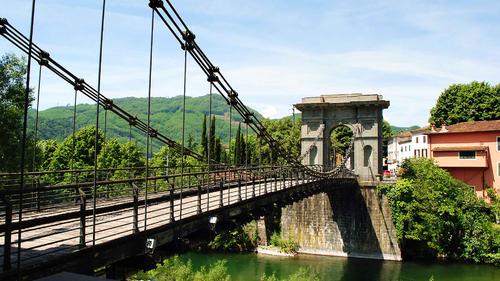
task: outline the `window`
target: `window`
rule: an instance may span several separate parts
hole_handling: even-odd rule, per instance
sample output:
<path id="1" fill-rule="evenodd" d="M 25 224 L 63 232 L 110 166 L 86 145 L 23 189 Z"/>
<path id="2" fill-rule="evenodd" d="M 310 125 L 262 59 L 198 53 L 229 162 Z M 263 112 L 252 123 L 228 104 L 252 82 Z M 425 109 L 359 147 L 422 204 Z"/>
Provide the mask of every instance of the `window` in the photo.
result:
<path id="1" fill-rule="evenodd" d="M 419 140 L 418 135 L 415 140 L 416 140 L 416 143 L 419 143 Z"/>
<path id="2" fill-rule="evenodd" d="M 423 136 L 423 143 L 426 143 L 427 139 L 427 137 L 425 136 Z"/>
<path id="3" fill-rule="evenodd" d="M 500 162 L 498 162 L 497 165 L 497 176 L 499 176 L 500 178 Z"/>
<path id="4" fill-rule="evenodd" d="M 460 151 L 459 154 L 459 159 L 476 159 L 476 151 Z"/>
<path id="5" fill-rule="evenodd" d="M 500 151 L 500 136 L 498 136 L 497 139 L 497 151 Z"/>
<path id="6" fill-rule="evenodd" d="M 427 158 L 428 156 L 428 154 L 427 149 L 423 149 L 422 154 L 423 157 Z"/>

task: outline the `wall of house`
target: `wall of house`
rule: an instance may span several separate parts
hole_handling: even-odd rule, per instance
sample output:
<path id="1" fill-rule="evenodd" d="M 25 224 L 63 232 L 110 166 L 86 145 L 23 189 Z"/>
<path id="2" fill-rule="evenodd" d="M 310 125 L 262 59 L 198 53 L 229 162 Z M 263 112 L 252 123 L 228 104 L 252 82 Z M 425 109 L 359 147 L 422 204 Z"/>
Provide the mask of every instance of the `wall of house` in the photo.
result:
<path id="1" fill-rule="evenodd" d="M 441 147 L 480 146 L 488 147 L 486 161 L 487 167 L 484 171 L 484 181 L 486 185 L 494 188 L 500 194 L 500 163 L 500 152 L 498 148 L 497 138 L 500 137 L 500 131 L 494 131 L 490 132 L 453 133 L 444 133 L 430 134 L 429 136 L 430 148 L 431 150 L 437 147 Z M 458 179 L 461 172 L 463 177 L 471 178 L 473 176 L 469 173 L 476 173 L 476 175 L 482 174 L 479 169 L 471 169 L 470 171 L 464 172 L 459 169 L 449 169 L 452 174 L 456 174 Z M 475 185 L 477 194 L 483 194 L 483 190 L 477 190 L 479 187 Z M 457 162 L 466 160 L 458 160 L 458 152 L 455 152 Z M 473 182 L 477 182 L 476 178 Z M 473 167 L 472 165 L 468 167 Z"/>
<path id="2" fill-rule="evenodd" d="M 488 168 L 488 156 L 486 151 L 476 151 L 476 159 L 459 159 L 459 151 L 433 151 L 433 157 L 437 163 L 441 167 L 457 167 Z"/>
<path id="3" fill-rule="evenodd" d="M 413 156 L 416 157 L 429 157 L 428 142 L 428 137 L 424 134 L 423 130 L 418 132 L 412 133 L 412 144 L 411 142 Z"/>
<path id="4" fill-rule="evenodd" d="M 478 197 L 482 198 L 486 196 L 485 191 L 483 188 L 483 179 L 485 175 L 483 172 L 485 172 L 485 168 L 460 168 L 454 167 L 456 168 L 446 168 L 450 173 L 453 177 L 466 183 L 474 187 L 475 192 Z"/>

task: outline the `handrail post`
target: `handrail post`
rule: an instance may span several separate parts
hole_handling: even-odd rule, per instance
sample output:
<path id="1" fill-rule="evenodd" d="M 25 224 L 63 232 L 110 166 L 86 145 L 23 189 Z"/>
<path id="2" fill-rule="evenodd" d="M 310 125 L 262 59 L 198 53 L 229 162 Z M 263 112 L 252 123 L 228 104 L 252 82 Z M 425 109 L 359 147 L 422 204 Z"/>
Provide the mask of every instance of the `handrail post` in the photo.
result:
<path id="1" fill-rule="evenodd" d="M 197 201 L 197 214 L 200 214 L 202 212 L 201 203 L 201 193 L 202 187 L 202 183 L 198 178 L 198 191 L 197 198 L 198 196 Z"/>
<path id="2" fill-rule="evenodd" d="M 252 175 L 252 186 L 253 184 L 252 193 L 252 197 L 253 199 L 256 195 L 255 190 L 256 188 L 255 175 Z"/>
<path id="3" fill-rule="evenodd" d="M 267 194 L 267 175 L 265 172 L 264 177 L 264 194 Z"/>
<path id="4" fill-rule="evenodd" d="M 279 190 L 278 189 L 277 182 L 278 178 L 276 174 L 276 170 L 277 169 L 273 168 L 273 176 L 274 186 L 274 190 L 275 192 Z"/>
<path id="5" fill-rule="evenodd" d="M 5 213 L 5 230 L 4 237 L 3 254 L 4 258 L 3 263 L 3 272 L 7 271 L 11 269 L 11 244 L 12 228 L 11 230 L 12 224 L 12 205 L 8 199 L 4 196 L 2 196 L 2 202 L 3 200 L 6 206 Z"/>
<path id="6" fill-rule="evenodd" d="M 79 197 L 80 203 L 79 201 L 80 209 L 80 225 L 79 244 L 79 248 L 84 248 L 86 245 L 86 196 L 85 192 L 80 188 L 77 188 L 77 192 L 79 193 Z"/>
<path id="7" fill-rule="evenodd" d="M 137 233 L 139 232 L 138 217 L 138 205 L 139 189 L 137 185 L 135 185 L 132 181 L 131 186 L 132 184 L 133 196 L 133 233 Z"/>
<path id="8" fill-rule="evenodd" d="M 153 172 L 154 180 L 154 193 L 158 192 L 157 191 L 157 171 L 156 168 Z"/>
<path id="9" fill-rule="evenodd" d="M 109 199 L 110 197 L 110 187 L 109 183 L 107 183 L 106 184 L 106 198 Z M 105 178 L 106 182 L 110 181 L 109 180 L 109 172 L 110 174 L 109 169 L 107 172 L 106 170 L 106 174 Z"/>
<path id="10" fill-rule="evenodd" d="M 239 176 L 238 181 L 238 202 L 241 202 L 242 201 L 241 188 L 241 179 Z"/>
<path id="11" fill-rule="evenodd" d="M 222 207 L 223 205 L 223 181 L 222 178 L 219 184 L 219 197 L 220 195 L 219 202 L 219 207 Z"/>
<path id="12" fill-rule="evenodd" d="M 36 177 L 36 210 L 39 211 L 40 211 L 41 207 L 40 200 L 40 189 L 39 191 L 40 185 L 40 178 L 38 177 Z"/>
<path id="13" fill-rule="evenodd" d="M 171 222 L 175 221 L 174 208 L 174 195 L 175 181 L 175 177 L 170 185 L 169 195 L 170 201 L 169 208 L 170 206 L 170 220 Z M 168 183 L 168 179 L 167 177 L 167 181 Z"/>

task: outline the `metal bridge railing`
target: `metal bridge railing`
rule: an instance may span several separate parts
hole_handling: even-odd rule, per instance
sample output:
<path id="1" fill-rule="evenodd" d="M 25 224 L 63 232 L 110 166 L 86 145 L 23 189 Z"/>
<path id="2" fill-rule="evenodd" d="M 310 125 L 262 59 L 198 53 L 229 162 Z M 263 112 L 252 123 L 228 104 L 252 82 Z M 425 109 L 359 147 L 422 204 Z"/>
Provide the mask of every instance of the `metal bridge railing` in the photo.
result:
<path id="1" fill-rule="evenodd" d="M 3 261 L 1 270 L 6 271 L 16 267 L 17 255 L 21 255 L 21 266 L 59 255 L 72 252 L 101 243 L 163 225 L 232 204 L 288 188 L 299 184 L 316 180 L 305 174 L 303 170 L 289 166 L 246 167 L 247 168 L 218 166 L 207 172 L 205 167 L 184 167 L 184 175 L 179 168 L 169 167 L 150 167 L 147 179 L 143 168 L 98 170 L 98 189 L 93 195 L 93 171 L 89 170 L 25 173 L 25 187 L 20 189 L 15 179 L 17 174 L 0 174 L 0 240 L 4 246 L 0 250 L 0 257 Z M 17 249 L 18 242 L 18 231 L 21 231 L 21 248 Z M 97 205 L 95 209 L 87 202 L 92 202 L 95 196 Z M 18 222 L 19 210 L 22 210 L 22 220 Z M 146 191 L 146 180 L 150 182 Z"/>

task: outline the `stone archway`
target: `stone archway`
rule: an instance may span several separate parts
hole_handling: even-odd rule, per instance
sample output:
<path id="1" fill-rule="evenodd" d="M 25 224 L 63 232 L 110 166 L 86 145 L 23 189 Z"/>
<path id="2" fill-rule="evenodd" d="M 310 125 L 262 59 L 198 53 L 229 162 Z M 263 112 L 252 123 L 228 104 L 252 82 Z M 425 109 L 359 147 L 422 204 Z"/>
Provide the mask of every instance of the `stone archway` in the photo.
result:
<path id="1" fill-rule="evenodd" d="M 354 153 L 353 160 L 354 172 L 360 180 L 373 181 L 382 173 L 382 134 L 383 110 L 389 107 L 389 101 L 385 101 L 381 95 L 343 94 L 345 95 L 322 95 L 318 97 L 309 97 L 303 98 L 301 103 L 294 106 L 302 112 L 301 145 L 302 154 L 307 154 L 313 144 L 317 149 L 317 154 L 312 164 L 311 157 L 304 157 L 301 162 L 305 165 L 319 164 L 325 166 L 330 166 L 330 132 L 335 128 L 342 125 L 349 127 L 353 131 Z"/>

